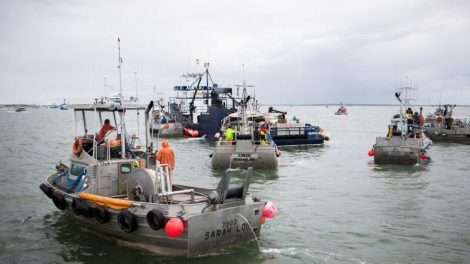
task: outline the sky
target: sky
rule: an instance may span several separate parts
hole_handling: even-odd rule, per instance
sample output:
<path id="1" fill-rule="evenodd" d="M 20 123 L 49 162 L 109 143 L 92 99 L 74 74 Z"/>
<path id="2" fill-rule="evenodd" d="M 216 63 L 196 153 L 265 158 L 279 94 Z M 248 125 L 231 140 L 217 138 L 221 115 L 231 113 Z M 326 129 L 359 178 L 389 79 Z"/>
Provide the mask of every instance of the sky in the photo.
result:
<path id="1" fill-rule="evenodd" d="M 233 86 L 244 82 L 253 85 L 259 102 L 263 104 L 319 104 L 323 103 L 380 104 L 395 103 L 394 93 L 406 80 L 418 90 L 417 103 L 426 104 L 448 103 L 470 104 L 470 1 L 405 0 L 401 1 L 312 1 L 206 0 L 190 1 L 170 0 L 166 1 L 76 0 L 0 0 L 0 104 L 31 103 L 44 104 L 61 103 L 65 98 L 68 103 L 90 103 L 93 98 L 105 95 L 104 77 L 107 82 L 106 95 L 119 94 L 118 55 L 118 36 L 121 40 L 122 74 L 122 88 L 125 96 L 136 96 L 136 86 L 141 103 L 145 103 L 157 97 L 155 92 L 173 96 L 173 86 L 185 83 L 183 73 L 204 71 L 203 62 L 209 62 L 212 79 L 221 86 Z"/>

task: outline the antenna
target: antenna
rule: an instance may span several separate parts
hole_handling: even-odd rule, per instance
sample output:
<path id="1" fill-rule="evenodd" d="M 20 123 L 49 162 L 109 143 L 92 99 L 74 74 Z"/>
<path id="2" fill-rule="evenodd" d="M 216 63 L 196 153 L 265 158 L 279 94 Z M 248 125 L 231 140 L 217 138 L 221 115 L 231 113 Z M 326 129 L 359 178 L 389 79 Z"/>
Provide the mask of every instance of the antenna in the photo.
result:
<path id="1" fill-rule="evenodd" d="M 118 36 L 118 63 L 119 75 L 119 79 L 120 97 L 120 103 L 122 107 L 123 96 L 122 91 L 122 78 L 121 73 L 122 63 L 122 59 L 120 53 L 120 39 Z"/>
<path id="2" fill-rule="evenodd" d="M 124 111 L 122 111 L 121 113 L 120 111 L 121 121 L 121 142 L 122 140 L 121 147 L 121 158 L 124 159 L 125 157 L 126 133 L 125 128 Z M 120 98 L 120 105 L 122 108 L 123 103 L 122 84 L 121 70 L 122 64 L 122 59 L 120 53 L 120 39 L 118 36 L 118 53 L 119 59 L 118 57 L 119 65 L 118 63 L 119 74 L 119 78 Z"/>
<path id="3" fill-rule="evenodd" d="M 110 87 L 111 88 L 115 86 L 107 85 L 106 79 L 107 80 L 105 76 L 104 78 L 104 84 L 105 96 L 103 97 L 107 98 L 107 87 Z"/>
<path id="4" fill-rule="evenodd" d="M 137 76 L 137 72 L 133 72 L 135 73 L 135 83 L 136 95 L 135 102 L 137 102 L 139 97 L 138 96 L 138 83 Z"/>

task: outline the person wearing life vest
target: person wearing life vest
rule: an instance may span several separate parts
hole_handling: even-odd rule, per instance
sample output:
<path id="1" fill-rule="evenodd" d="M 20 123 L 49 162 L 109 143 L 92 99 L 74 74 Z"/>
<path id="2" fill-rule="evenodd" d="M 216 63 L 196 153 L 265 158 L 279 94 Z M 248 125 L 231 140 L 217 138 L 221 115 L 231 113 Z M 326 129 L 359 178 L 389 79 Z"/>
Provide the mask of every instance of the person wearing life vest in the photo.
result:
<path id="1" fill-rule="evenodd" d="M 229 125 L 226 130 L 225 133 L 225 137 L 226 141 L 230 142 L 231 144 L 233 140 L 234 142 L 236 131 L 231 127 L 233 126 Z"/>
<path id="2" fill-rule="evenodd" d="M 261 140 L 261 144 L 264 144 L 267 140 L 267 136 L 268 132 L 266 124 L 262 124 L 260 132 Z"/>
<path id="3" fill-rule="evenodd" d="M 161 163 L 159 164 L 168 164 L 170 167 L 170 175 L 171 177 L 173 173 L 172 173 L 175 168 L 175 156 L 174 152 L 172 148 L 170 148 L 168 140 L 163 140 L 162 143 L 162 148 L 158 151 L 156 159 Z"/>
<path id="4" fill-rule="evenodd" d="M 114 129 L 114 127 L 110 124 L 110 120 L 109 119 L 105 119 L 103 127 L 100 130 L 97 138 L 97 142 L 100 143 L 105 137 L 107 133 L 108 132 Z"/>

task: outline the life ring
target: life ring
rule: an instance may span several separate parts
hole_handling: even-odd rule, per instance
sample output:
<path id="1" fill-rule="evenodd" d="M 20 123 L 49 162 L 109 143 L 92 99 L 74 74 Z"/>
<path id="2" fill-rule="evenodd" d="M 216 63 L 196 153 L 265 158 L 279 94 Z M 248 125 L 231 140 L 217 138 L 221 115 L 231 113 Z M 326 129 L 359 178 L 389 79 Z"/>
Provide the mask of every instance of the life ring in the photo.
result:
<path id="1" fill-rule="evenodd" d="M 51 198 L 53 193 L 53 192 L 52 188 L 44 183 L 43 182 L 40 186 L 40 188 L 48 198 Z"/>
<path id="2" fill-rule="evenodd" d="M 442 116 L 438 116 L 436 119 L 437 124 L 438 123 L 442 123 L 443 121 L 443 117 Z"/>
<path id="3" fill-rule="evenodd" d="M 119 212 L 117 219 L 119 227 L 124 231 L 128 233 L 130 233 L 137 229 L 137 221 L 134 215 L 130 211 L 126 210 Z"/>
<path id="4" fill-rule="evenodd" d="M 163 128 L 165 129 L 169 129 L 170 127 L 170 125 L 168 123 L 164 125 Z"/>
<path id="5" fill-rule="evenodd" d="M 83 143 L 81 138 L 77 138 L 74 143 L 73 146 L 73 154 L 78 157 L 81 153 L 83 149 Z"/>
<path id="6" fill-rule="evenodd" d="M 152 229 L 157 230 L 158 230 L 165 227 L 166 221 L 166 220 L 163 214 L 160 210 L 156 209 L 153 209 L 147 213 L 147 222 Z"/>
<path id="7" fill-rule="evenodd" d="M 60 193 L 54 192 L 51 197 L 52 200 L 54 204 L 59 210 L 63 210 L 67 207 L 67 203 L 65 199 Z"/>
<path id="8" fill-rule="evenodd" d="M 97 206 L 96 207 L 92 207 L 93 216 L 98 223 L 102 224 L 106 223 L 109 219 L 109 214 L 107 209 L 103 207 Z"/>

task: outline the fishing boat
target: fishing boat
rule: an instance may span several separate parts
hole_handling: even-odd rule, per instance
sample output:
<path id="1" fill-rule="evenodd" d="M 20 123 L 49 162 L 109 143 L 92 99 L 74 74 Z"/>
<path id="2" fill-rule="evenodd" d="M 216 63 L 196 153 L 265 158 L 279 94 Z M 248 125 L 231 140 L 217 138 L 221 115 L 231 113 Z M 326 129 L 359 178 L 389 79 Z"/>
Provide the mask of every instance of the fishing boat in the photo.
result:
<path id="1" fill-rule="evenodd" d="M 278 162 L 277 157 L 281 155 L 274 142 L 269 136 L 267 131 L 262 135 L 263 131 L 257 129 L 253 122 L 248 123 L 248 116 L 254 119 L 254 115 L 248 115 L 248 103 L 251 97 L 247 95 L 246 89 L 244 86 L 242 99 L 240 102 L 240 113 L 234 113 L 223 119 L 222 126 L 226 133 L 219 134 L 219 138 L 212 154 L 211 164 L 213 169 L 242 168 L 250 167 L 266 169 L 277 167 Z M 232 131 L 230 137 L 228 130 Z"/>
<path id="2" fill-rule="evenodd" d="M 227 170 L 216 188 L 205 188 L 176 184 L 170 173 L 170 167 L 165 163 L 157 166 L 148 126 L 153 105 L 152 100 L 146 108 L 140 106 L 123 104 L 122 92 L 119 104 L 78 106 L 74 108 L 77 135 L 73 147 L 69 165 L 60 163 L 53 174 L 47 177 L 40 187 L 46 196 L 75 223 L 86 230 L 106 235 L 126 244 L 151 251 L 161 255 L 182 256 L 190 257 L 209 254 L 255 239 L 260 234 L 262 222 L 275 216 L 277 209 L 273 203 L 262 201 L 248 192 L 252 169 L 247 168 L 243 185 L 231 186 L 230 181 L 233 171 Z M 128 114 L 145 109 L 145 146 L 136 145 L 135 136 L 130 137 L 126 125 L 126 118 Z M 98 140 L 95 128 L 104 118 L 111 119 L 115 129 L 109 130 L 103 140 Z"/>
<path id="3" fill-rule="evenodd" d="M 302 145 L 321 145 L 330 139 L 330 136 L 325 129 L 312 125 L 309 123 L 302 123 L 295 115 L 288 119 L 287 112 L 277 110 L 272 107 L 269 107 L 267 116 L 264 120 L 268 123 L 270 135 L 277 146 L 284 146 L 291 145 L 289 146 Z M 257 118 L 257 120 L 262 120 L 261 116 Z"/>
<path id="4" fill-rule="evenodd" d="M 470 143 L 470 118 L 458 118 L 453 116 L 453 109 L 457 106 L 448 104 L 444 106 L 444 110 L 439 106 L 434 113 L 427 115 L 424 124 L 424 128 L 426 135 L 434 141 L 439 142 L 467 143 Z"/>
<path id="5" fill-rule="evenodd" d="M 68 110 L 68 107 L 66 103 L 66 100 L 64 99 L 62 104 L 60 106 L 60 110 Z"/>
<path id="6" fill-rule="evenodd" d="M 17 107 L 15 108 L 15 112 L 26 112 L 27 110 L 27 108 L 22 106 Z"/>
<path id="7" fill-rule="evenodd" d="M 335 115 L 345 115 L 349 114 L 347 113 L 347 109 L 342 103 L 340 107 L 335 113 Z"/>
<path id="8" fill-rule="evenodd" d="M 426 137 L 422 127 L 423 123 L 422 108 L 420 110 L 420 114 L 414 112 L 410 104 L 411 97 L 408 97 L 409 91 L 416 89 L 409 86 L 405 86 L 395 93 L 395 96 L 400 103 L 400 111 L 392 119 L 385 137 L 377 137 L 372 149 L 368 153 L 369 156 L 374 156 L 374 163 L 395 164 L 424 164 L 429 162 L 430 158 L 428 152 L 432 145 L 432 141 Z M 405 96 L 403 99 L 400 97 L 403 93 Z M 406 113 L 402 110 L 407 107 Z"/>
<path id="9" fill-rule="evenodd" d="M 205 135 L 208 139 L 213 140 L 215 134 L 219 131 L 221 120 L 232 112 L 236 111 L 236 103 L 237 99 L 232 95 L 232 88 L 226 87 L 219 87 L 218 84 L 214 83 L 209 72 L 209 63 L 204 63 L 205 71 L 202 73 L 192 73 L 184 74 L 182 77 L 188 80 L 189 85 L 181 85 L 173 87 L 176 93 L 175 97 L 170 98 L 169 111 L 170 115 L 183 125 L 183 134 L 190 137 L 201 137 Z"/>
<path id="10" fill-rule="evenodd" d="M 153 135 L 159 137 L 176 137 L 183 136 L 183 124 L 176 119 L 175 117 L 165 110 L 166 105 L 164 103 L 164 98 L 162 97 L 156 101 L 158 106 L 158 108 L 154 110 L 152 114 L 153 120 L 151 124 L 151 130 Z"/>

